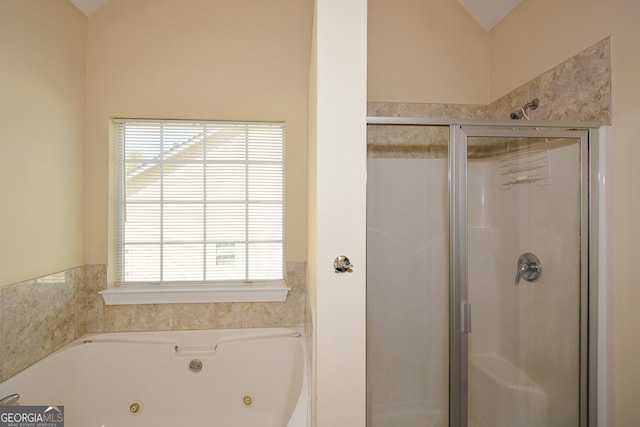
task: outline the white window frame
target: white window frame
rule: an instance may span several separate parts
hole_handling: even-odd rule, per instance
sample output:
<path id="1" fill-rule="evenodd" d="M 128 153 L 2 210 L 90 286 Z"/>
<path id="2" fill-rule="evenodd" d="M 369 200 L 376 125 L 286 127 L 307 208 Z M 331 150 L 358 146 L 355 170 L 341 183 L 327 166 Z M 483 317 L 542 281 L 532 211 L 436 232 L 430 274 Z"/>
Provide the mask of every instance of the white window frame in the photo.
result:
<path id="1" fill-rule="evenodd" d="M 284 122 L 243 122 L 183 120 L 113 119 L 116 130 L 116 169 L 114 173 L 116 181 L 115 226 L 116 282 L 114 287 L 101 292 L 107 305 L 136 304 L 161 304 L 172 303 L 285 301 L 289 289 L 285 284 L 284 245 Z M 202 216 L 204 231 L 201 241 L 194 244 L 203 244 L 203 277 L 196 279 L 167 281 L 159 279 L 128 281 L 124 280 L 125 245 L 136 245 L 126 240 L 125 234 L 124 207 L 128 200 L 124 184 L 127 164 L 132 159 L 125 159 L 124 150 L 124 129 L 128 126 L 158 126 L 159 128 L 186 125 L 202 126 L 203 129 L 220 128 L 243 129 L 280 128 L 282 133 L 280 165 L 281 198 L 272 202 L 276 206 L 282 206 L 281 237 L 267 243 L 279 244 L 281 248 L 279 272 L 272 267 L 265 275 L 270 277 L 263 279 L 249 277 L 249 262 L 261 259 L 248 256 L 250 244 L 264 244 L 264 241 L 251 241 L 249 231 L 245 233 L 243 240 L 232 243 L 221 240 L 211 239 L 206 232 L 207 223 L 206 214 Z M 207 249 L 211 252 L 209 256 L 213 265 L 223 268 L 233 259 L 229 249 L 237 244 L 246 249 L 246 276 L 227 279 L 207 280 Z M 193 160 L 190 164 L 202 165 L 204 183 L 206 183 L 206 170 L 214 164 L 220 164 L 220 160 L 210 161 L 206 153 L 207 142 L 202 142 L 205 153 L 200 159 Z M 168 149 L 160 139 L 157 158 L 147 158 L 148 163 L 158 163 L 167 158 Z M 243 202 L 248 206 L 257 200 L 250 199 L 250 183 L 245 181 L 246 189 Z M 142 244 L 152 244 L 162 248 L 165 243 L 161 225 L 158 241 L 142 242 Z M 242 165 L 248 169 L 257 162 L 247 155 Z M 205 195 L 198 203 L 202 204 L 205 210 L 210 202 Z M 243 220 L 248 231 L 249 217 L 249 209 L 247 208 Z M 165 206 L 161 195 L 158 201 L 160 206 Z M 248 154 L 251 141 L 247 139 L 246 145 Z M 164 268 L 161 261 L 160 268 Z"/>

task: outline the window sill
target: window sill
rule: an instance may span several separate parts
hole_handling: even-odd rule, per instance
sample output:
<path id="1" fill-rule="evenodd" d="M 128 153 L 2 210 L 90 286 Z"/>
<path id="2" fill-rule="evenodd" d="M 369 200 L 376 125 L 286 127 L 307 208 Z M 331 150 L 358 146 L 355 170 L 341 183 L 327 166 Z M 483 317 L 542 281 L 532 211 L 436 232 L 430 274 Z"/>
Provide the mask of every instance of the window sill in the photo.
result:
<path id="1" fill-rule="evenodd" d="M 160 304 L 193 303 L 234 302 L 285 302 L 289 289 L 283 283 L 277 283 L 226 285 L 135 285 L 118 286 L 100 292 L 106 305 Z"/>

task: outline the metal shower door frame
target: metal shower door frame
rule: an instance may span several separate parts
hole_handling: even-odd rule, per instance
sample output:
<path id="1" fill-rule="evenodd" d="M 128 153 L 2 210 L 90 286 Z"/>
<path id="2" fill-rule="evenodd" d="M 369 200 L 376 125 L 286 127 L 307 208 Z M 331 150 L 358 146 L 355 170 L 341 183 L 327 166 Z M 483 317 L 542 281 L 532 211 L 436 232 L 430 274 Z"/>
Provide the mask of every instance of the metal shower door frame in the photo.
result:
<path id="1" fill-rule="evenodd" d="M 536 137 L 557 138 L 564 137 L 580 140 L 581 173 L 580 268 L 580 427 L 595 427 L 597 418 L 596 374 L 597 360 L 597 245 L 598 203 L 596 174 L 598 170 L 597 133 L 594 124 L 538 123 L 524 122 L 520 125 L 509 122 L 474 122 L 467 124 L 450 124 L 449 160 L 450 256 L 449 371 L 449 427 L 468 427 L 468 335 L 471 331 L 470 307 L 468 300 L 467 174 L 467 137 Z"/>
<path id="2" fill-rule="evenodd" d="M 469 119 L 397 117 L 368 116 L 367 124 L 373 125 L 412 126 L 449 126 L 449 172 L 450 264 L 449 287 L 450 291 L 449 340 L 449 427 L 467 427 L 468 421 L 467 405 L 468 382 L 467 378 L 468 342 L 465 330 L 470 329 L 467 296 L 467 138 L 473 136 L 569 137 L 581 139 L 581 235 L 580 278 L 581 282 L 580 321 L 580 427 L 596 427 L 598 398 L 597 388 L 598 267 L 598 235 L 599 207 L 598 180 L 600 168 L 598 130 L 600 124 L 596 122 L 488 120 Z"/>

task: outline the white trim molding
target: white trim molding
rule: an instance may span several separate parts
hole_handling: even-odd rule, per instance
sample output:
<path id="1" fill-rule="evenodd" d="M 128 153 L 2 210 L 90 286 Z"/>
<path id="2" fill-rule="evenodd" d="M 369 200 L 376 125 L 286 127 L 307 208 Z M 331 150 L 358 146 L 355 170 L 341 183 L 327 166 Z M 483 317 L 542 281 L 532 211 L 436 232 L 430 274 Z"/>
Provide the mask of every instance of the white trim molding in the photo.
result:
<path id="1" fill-rule="evenodd" d="M 179 286 L 165 285 L 132 285 L 120 286 L 100 291 L 106 305 L 160 304 L 191 303 L 236 302 L 285 302 L 288 292 L 292 289 L 281 283 L 268 283 L 266 284 L 217 285 L 183 285 Z"/>

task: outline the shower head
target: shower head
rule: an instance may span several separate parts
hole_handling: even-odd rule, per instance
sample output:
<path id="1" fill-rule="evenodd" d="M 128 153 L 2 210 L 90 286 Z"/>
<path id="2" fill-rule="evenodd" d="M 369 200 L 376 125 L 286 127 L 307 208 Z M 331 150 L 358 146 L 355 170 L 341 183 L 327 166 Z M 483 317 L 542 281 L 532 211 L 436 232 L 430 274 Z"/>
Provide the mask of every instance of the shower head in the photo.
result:
<path id="1" fill-rule="evenodd" d="M 524 113 L 524 109 L 522 107 L 514 112 L 511 113 L 510 118 L 514 120 L 518 120 L 521 119 Z"/>
<path id="2" fill-rule="evenodd" d="M 522 107 L 515 111 L 510 114 L 510 118 L 514 120 L 516 120 L 520 119 L 524 116 L 528 121 L 529 117 L 527 115 L 527 111 L 528 109 L 535 110 L 538 108 L 539 104 L 539 100 L 540 99 L 536 98 L 527 103 Z"/>

